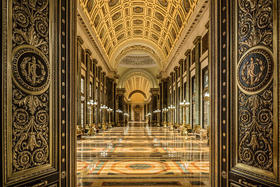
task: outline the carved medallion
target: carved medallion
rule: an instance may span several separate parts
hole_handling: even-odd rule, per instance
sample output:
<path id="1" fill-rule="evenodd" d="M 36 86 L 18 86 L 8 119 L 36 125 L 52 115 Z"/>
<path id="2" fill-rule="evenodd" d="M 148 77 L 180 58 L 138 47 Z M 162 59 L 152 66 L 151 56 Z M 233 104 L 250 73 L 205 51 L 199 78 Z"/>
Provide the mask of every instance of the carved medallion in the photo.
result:
<path id="1" fill-rule="evenodd" d="M 22 46 L 15 49 L 14 52 L 12 63 L 12 67 L 13 77 L 15 82 L 19 87 L 20 88 L 27 93 L 31 93 L 36 95 L 42 93 L 47 89 L 49 84 L 50 74 L 49 66 L 47 58 L 41 52 L 35 48 L 31 46 L 25 45 L 26 46 Z"/>
<path id="2" fill-rule="evenodd" d="M 272 77 L 273 67 L 273 60 L 271 54 L 266 51 L 262 49 L 254 49 L 248 53 L 242 58 L 241 59 L 237 69 L 238 85 L 244 90 L 250 92 L 255 92 L 260 90 L 268 84 Z"/>

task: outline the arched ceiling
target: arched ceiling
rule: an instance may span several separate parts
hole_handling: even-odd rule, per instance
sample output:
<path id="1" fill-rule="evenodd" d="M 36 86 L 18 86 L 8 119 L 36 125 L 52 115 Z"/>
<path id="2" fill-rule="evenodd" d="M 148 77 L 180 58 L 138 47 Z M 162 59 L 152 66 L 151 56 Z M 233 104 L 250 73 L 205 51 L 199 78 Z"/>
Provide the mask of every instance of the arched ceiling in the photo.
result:
<path id="1" fill-rule="evenodd" d="M 80 0 L 80 3 L 85 13 L 89 19 L 92 28 L 98 37 L 99 40 L 103 46 L 101 47 L 105 50 L 110 61 L 114 63 L 117 56 L 129 47 L 138 46 L 146 47 L 151 53 L 157 53 L 153 55 L 149 54 L 152 57 L 157 58 L 161 58 L 161 60 L 156 60 L 162 62 L 164 57 L 166 60 L 185 25 L 195 6 L 198 0 L 119 0 Z"/>
<path id="2" fill-rule="evenodd" d="M 141 91 L 144 94 L 141 94 L 146 96 L 145 100 L 148 100 L 150 96 L 150 92 L 151 86 L 150 80 L 149 80 L 143 76 L 139 75 L 135 75 L 125 80 L 124 87 L 126 91 L 125 96 L 128 101 L 132 100 L 130 99 L 131 95 L 133 95 L 137 93 L 140 94 Z M 138 92 L 135 91 L 138 90 Z"/>

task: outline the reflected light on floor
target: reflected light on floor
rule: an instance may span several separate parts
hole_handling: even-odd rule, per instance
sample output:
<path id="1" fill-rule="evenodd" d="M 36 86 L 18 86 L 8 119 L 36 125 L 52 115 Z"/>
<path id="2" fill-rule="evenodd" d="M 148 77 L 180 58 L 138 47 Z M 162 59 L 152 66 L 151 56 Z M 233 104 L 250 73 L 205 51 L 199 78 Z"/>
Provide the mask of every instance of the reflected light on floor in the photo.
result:
<path id="1" fill-rule="evenodd" d="M 132 123 L 127 127 L 116 127 L 104 132 L 99 133 L 95 136 L 84 136 L 78 141 L 77 152 L 77 178 L 78 186 L 134 186 L 191 186 L 209 186 L 208 175 L 209 177 L 209 149 L 207 140 L 193 139 L 187 139 L 178 132 L 161 127 L 150 127 L 144 123 Z"/>

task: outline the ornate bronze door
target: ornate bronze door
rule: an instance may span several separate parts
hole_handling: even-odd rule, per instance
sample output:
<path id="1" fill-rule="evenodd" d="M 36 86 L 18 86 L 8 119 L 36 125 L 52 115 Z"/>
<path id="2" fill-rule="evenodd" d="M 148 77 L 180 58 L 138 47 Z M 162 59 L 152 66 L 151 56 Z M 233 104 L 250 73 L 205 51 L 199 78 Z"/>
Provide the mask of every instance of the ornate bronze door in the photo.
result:
<path id="1" fill-rule="evenodd" d="M 1 82 L 2 98 L 1 102 L 2 110 L 1 118 L 2 122 L 1 130 L 2 136 L 2 154 L 1 171 L 2 181 L 1 186 L 74 186 L 74 178 L 72 176 L 75 172 L 74 161 L 72 161 L 74 150 L 73 149 L 74 143 L 69 140 L 75 140 L 75 132 L 70 121 L 73 119 L 70 110 L 72 106 L 69 104 L 72 97 L 69 86 L 73 80 L 69 76 L 72 70 L 72 65 L 70 62 L 74 63 L 74 42 L 75 34 L 74 30 L 75 6 L 74 1 L 66 0 L 5 0 L 1 1 L 2 11 L 1 17 L 2 21 L 2 49 L 1 53 L 2 61 Z"/>
<path id="2" fill-rule="evenodd" d="M 280 5 L 278 0 L 213 0 L 211 3 L 211 29 L 212 33 L 211 38 L 212 45 L 211 50 L 211 75 L 212 111 L 211 120 L 214 125 L 212 129 L 212 134 L 216 134 L 212 140 L 212 185 L 219 186 L 280 186 L 279 164 L 279 82 L 279 19 Z"/>

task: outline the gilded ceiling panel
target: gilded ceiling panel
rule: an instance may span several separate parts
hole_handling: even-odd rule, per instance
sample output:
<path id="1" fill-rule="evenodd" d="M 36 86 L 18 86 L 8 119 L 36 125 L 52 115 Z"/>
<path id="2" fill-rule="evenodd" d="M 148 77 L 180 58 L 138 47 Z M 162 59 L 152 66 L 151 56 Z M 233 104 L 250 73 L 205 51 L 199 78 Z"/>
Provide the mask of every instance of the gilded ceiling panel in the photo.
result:
<path id="1" fill-rule="evenodd" d="M 148 45 L 151 42 L 155 43 L 165 56 L 167 58 L 182 30 L 189 17 L 192 13 L 198 0 L 172 0 L 174 1 L 166 0 L 109 0 L 105 1 L 89 0 L 80 0 L 80 4 L 92 24 L 92 28 L 98 37 L 103 46 L 104 49 L 107 53 L 107 55 L 110 60 L 112 52 L 118 50 L 118 48 L 124 41 L 134 39 L 140 39 Z"/>

